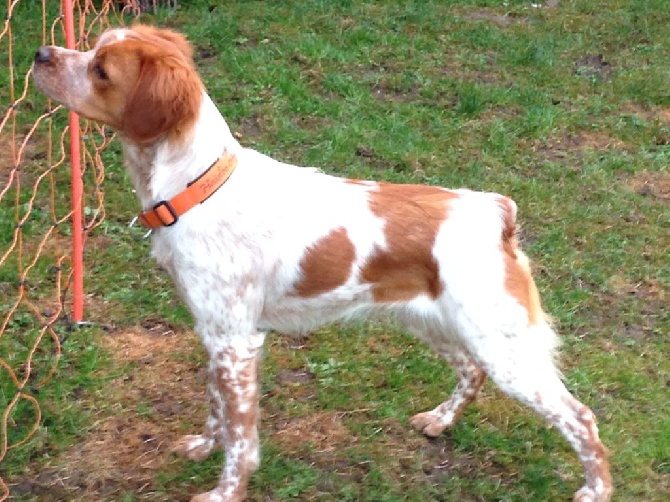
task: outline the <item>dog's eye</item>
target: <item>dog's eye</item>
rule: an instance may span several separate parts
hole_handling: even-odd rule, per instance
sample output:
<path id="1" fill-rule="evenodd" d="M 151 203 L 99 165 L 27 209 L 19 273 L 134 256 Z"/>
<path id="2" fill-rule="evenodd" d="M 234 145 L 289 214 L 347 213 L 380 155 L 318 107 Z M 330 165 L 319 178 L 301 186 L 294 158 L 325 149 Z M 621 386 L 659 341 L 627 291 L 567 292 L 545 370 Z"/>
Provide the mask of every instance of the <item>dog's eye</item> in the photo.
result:
<path id="1" fill-rule="evenodd" d="M 100 64 L 101 63 L 97 63 L 93 66 L 93 70 L 96 75 L 102 80 L 106 80 L 108 79 L 108 75 L 107 74 Z"/>

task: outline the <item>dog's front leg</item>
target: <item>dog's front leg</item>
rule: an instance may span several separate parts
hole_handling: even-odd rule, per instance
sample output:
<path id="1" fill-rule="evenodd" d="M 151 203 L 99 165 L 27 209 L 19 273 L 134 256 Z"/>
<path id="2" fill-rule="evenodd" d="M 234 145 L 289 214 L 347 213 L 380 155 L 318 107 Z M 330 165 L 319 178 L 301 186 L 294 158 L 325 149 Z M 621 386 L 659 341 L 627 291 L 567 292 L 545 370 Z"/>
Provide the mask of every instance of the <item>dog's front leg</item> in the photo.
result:
<path id="1" fill-rule="evenodd" d="M 195 496 L 191 502 L 241 502 L 244 498 L 249 478 L 259 464 L 259 443 L 258 439 L 259 399 L 258 368 L 264 335 L 260 333 L 226 336 L 209 347 L 210 361 L 210 384 L 215 387 L 214 392 L 210 391 L 213 408 L 218 406 L 218 410 L 210 416 L 208 423 L 213 425 L 213 433 L 216 439 L 223 447 L 225 455 L 225 462 L 219 485 L 212 491 Z"/>

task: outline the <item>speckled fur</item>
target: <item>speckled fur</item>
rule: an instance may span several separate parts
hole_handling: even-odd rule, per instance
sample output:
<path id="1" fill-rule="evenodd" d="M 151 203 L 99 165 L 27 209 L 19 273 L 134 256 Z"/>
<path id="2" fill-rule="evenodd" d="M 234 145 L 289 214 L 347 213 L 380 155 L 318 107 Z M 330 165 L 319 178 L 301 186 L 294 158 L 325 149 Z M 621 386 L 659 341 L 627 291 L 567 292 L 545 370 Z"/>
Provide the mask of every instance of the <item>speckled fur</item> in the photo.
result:
<path id="1" fill-rule="evenodd" d="M 196 321 L 196 329 L 209 355 L 208 390 L 211 411 L 201 435 L 186 436 L 175 444 L 175 451 L 193 460 L 204 460 L 216 446 L 225 450 L 225 461 L 218 486 L 191 499 L 197 502 L 242 502 L 249 477 L 259 464 L 259 393 L 257 373 L 266 331 L 303 334 L 328 322 L 376 314 L 389 314 L 451 363 L 460 380 L 452 396 L 433 410 L 415 415 L 410 425 L 429 436 L 435 436 L 454 424 L 466 405 L 474 400 L 487 375 L 506 393 L 534 409 L 566 437 L 584 464 L 586 483 L 575 495 L 574 501 L 609 502 L 612 490 L 605 448 L 599 440 L 594 414 L 566 391 L 554 363 L 556 336 L 542 311 L 528 264 L 514 237 L 516 208 L 512 200 L 496 194 L 406 185 L 402 186 L 346 180 L 280 162 L 239 145 L 204 89 L 199 96 L 183 96 L 183 86 L 162 85 L 156 106 L 170 107 L 178 126 L 154 138 L 151 130 L 125 131 L 122 118 L 139 111 L 119 108 L 134 102 L 128 94 L 147 91 L 138 88 L 143 63 L 160 73 L 161 63 L 156 54 L 171 61 L 171 70 L 183 73 L 193 85 L 195 75 L 187 42 L 176 33 L 145 28 L 108 31 L 92 51 L 81 53 L 50 47 L 34 65 L 35 82 L 50 97 L 91 118 L 117 126 L 123 143 L 127 167 L 143 208 L 175 195 L 225 151 L 237 156 L 238 166 L 227 183 L 206 201 L 182 216 L 176 225 L 155 231 L 152 240 L 152 255 L 170 273 Z M 99 70 L 91 71 L 103 46 L 112 67 L 104 68 L 111 81 L 97 82 Z M 114 82 L 116 74 L 122 74 L 124 82 Z M 178 118 L 196 116 L 193 123 Z"/>

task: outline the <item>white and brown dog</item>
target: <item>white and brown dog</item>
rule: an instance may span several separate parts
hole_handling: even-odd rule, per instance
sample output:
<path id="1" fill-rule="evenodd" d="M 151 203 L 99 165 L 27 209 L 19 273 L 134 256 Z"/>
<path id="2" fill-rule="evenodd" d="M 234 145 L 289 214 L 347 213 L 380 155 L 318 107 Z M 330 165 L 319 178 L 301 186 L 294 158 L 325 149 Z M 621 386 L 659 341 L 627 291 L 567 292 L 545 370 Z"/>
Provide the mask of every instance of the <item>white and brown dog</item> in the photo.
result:
<path id="1" fill-rule="evenodd" d="M 527 259 L 516 242 L 516 203 L 502 195 L 429 186 L 392 184 L 336 178 L 310 169 L 281 163 L 253 150 L 241 147 L 205 90 L 194 67 L 191 48 L 183 36 L 170 31 L 140 25 L 105 32 L 91 51 L 79 52 L 57 47 L 41 47 L 34 58 L 34 80 L 45 94 L 82 115 L 116 128 L 123 144 L 126 165 L 144 210 L 140 220 L 153 231 L 153 256 L 171 275 L 196 320 L 196 329 L 209 355 L 208 380 L 210 414 L 201 434 L 183 437 L 174 449 L 193 460 L 205 459 L 217 445 L 225 451 L 225 462 L 218 486 L 191 499 L 200 502 L 242 501 L 250 476 L 259 464 L 259 398 L 258 367 L 266 331 L 302 334 L 326 323 L 383 312 L 393 315 L 405 328 L 445 357 L 460 377 L 453 396 L 432 410 L 414 415 L 410 425 L 431 438 L 454 424 L 466 405 L 474 400 L 487 375 L 504 391 L 535 410 L 566 437 L 584 464 L 586 483 L 574 496 L 574 501 L 610 501 L 612 489 L 606 450 L 600 441 L 594 414 L 565 389 L 554 363 L 556 336 L 543 312 Z"/>

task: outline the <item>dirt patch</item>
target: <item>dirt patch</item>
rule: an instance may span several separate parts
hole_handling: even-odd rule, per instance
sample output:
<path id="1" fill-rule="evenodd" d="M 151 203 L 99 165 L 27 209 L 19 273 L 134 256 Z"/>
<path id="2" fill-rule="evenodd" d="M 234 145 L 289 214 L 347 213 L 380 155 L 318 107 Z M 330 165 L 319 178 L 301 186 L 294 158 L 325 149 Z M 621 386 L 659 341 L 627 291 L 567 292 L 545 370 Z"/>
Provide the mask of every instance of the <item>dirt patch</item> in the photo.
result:
<path id="1" fill-rule="evenodd" d="M 41 172 L 46 170 L 39 161 L 46 159 L 46 149 L 47 141 L 46 137 L 38 138 L 34 133 L 26 142 L 26 136 L 21 134 L 14 136 L 9 132 L 2 132 L 0 135 L 0 190 L 14 177 L 19 176 L 22 184 L 27 184 L 27 178 L 26 173 L 34 173 L 41 174 Z M 19 166 L 18 172 L 15 168 Z"/>
<path id="2" fill-rule="evenodd" d="M 306 368 L 300 368 L 298 369 L 287 369 L 280 372 L 277 376 L 277 380 L 282 384 L 292 384 L 307 383 L 315 378 L 315 374 Z"/>
<path id="3" fill-rule="evenodd" d="M 234 134 L 237 139 L 250 138 L 257 138 L 263 134 L 264 127 L 262 119 L 258 116 L 250 116 L 248 117 L 243 117 L 240 121 L 239 127 L 237 129 Z"/>
<path id="4" fill-rule="evenodd" d="M 668 126 L 670 126 L 670 108 L 663 108 L 656 106 L 645 106 L 635 103 L 629 102 L 624 104 L 620 107 L 621 117 L 633 118 L 637 121 L 641 121 L 649 123 L 648 125 L 652 126 L 654 131 L 653 137 L 649 140 L 648 145 L 665 146 L 670 145 L 670 132 L 668 132 Z"/>
<path id="5" fill-rule="evenodd" d="M 310 445 L 318 452 L 330 452 L 335 451 L 341 447 L 348 447 L 355 443 L 356 439 L 341 421 L 341 415 L 334 412 L 323 412 L 307 416 L 295 418 L 276 424 L 276 430 L 272 435 L 273 440 L 284 447 L 287 451 L 293 453 L 305 451 L 306 445 Z"/>
<path id="6" fill-rule="evenodd" d="M 633 102 L 629 102 L 622 105 L 620 109 L 622 115 L 634 116 L 645 121 L 658 122 L 664 125 L 670 124 L 670 108 L 662 108 L 653 106 L 651 107 L 644 106 Z"/>
<path id="7" fill-rule="evenodd" d="M 409 155 L 399 160 L 392 160 L 384 157 L 384 155 L 365 145 L 358 145 L 355 151 L 355 155 L 360 158 L 370 167 L 374 169 L 385 170 L 391 170 L 395 172 L 415 173 L 421 171 L 421 166 L 418 160 Z"/>
<path id="8" fill-rule="evenodd" d="M 511 24 L 512 20 L 508 15 L 502 15 L 490 10 L 482 10 L 484 9 L 468 13 L 463 16 L 466 19 L 474 21 L 484 21 L 491 22 L 499 26 L 507 26 Z"/>
<path id="9" fill-rule="evenodd" d="M 121 331 L 115 331 L 103 338 L 102 344 L 110 353 L 119 367 L 126 368 L 122 375 L 110 382 L 104 403 L 95 404 L 100 417 L 77 445 L 55 458 L 55 462 L 35 472 L 27 471 L 24 477 L 12 480 L 12 493 L 19 496 L 38 497 L 39 501 L 62 500 L 116 500 L 122 492 L 130 491 L 140 497 L 151 492 L 156 474 L 161 471 L 171 462 L 170 449 L 173 442 L 183 434 L 196 431 L 185 431 L 183 423 L 187 417 L 197 423 L 206 417 L 205 374 L 201 365 L 186 358 L 199 343 L 192 332 L 179 332 L 162 320 L 150 318 L 142 322 L 141 326 Z"/>
<path id="10" fill-rule="evenodd" d="M 176 440 L 181 430 L 180 421 L 189 416 L 197 423 L 199 418 L 203 421 L 206 415 L 206 398 L 205 393 L 206 371 L 204 365 L 189 361 L 185 358 L 193 352 L 193 347 L 199 347 L 199 342 L 192 332 L 177 332 L 168 324 L 152 318 L 142 321 L 142 327 L 120 333 L 113 333 L 107 338 L 105 343 L 119 363 L 127 363 L 132 370 L 127 374 L 114 381 L 116 388 L 111 400 L 135 409 L 138 405 L 149 408 L 151 415 L 161 422 L 163 433 Z M 201 411 L 193 415 L 194 408 Z"/>
<path id="11" fill-rule="evenodd" d="M 299 128 L 310 131 L 326 129 L 330 124 L 330 120 L 324 117 L 313 115 L 298 115 L 292 117 L 292 122 Z"/>
<path id="12" fill-rule="evenodd" d="M 652 300 L 654 299 L 665 300 L 666 296 L 666 292 L 659 280 L 647 279 L 639 281 L 634 281 L 619 275 L 615 275 L 610 278 L 608 282 L 609 289 L 616 294 L 621 295 L 633 296 L 645 300 Z"/>
<path id="13" fill-rule="evenodd" d="M 117 362 L 125 362 L 142 360 L 150 357 L 154 358 L 163 354 L 168 355 L 178 350 L 181 345 L 182 350 L 186 339 L 193 341 L 194 335 L 187 333 L 176 334 L 174 330 L 169 324 L 154 318 L 148 318 L 141 322 L 141 326 L 115 332 L 103 339 L 103 346 L 110 351 Z M 158 371 L 165 372 L 160 367 Z"/>
<path id="14" fill-rule="evenodd" d="M 489 22 L 497 25 L 501 27 L 506 27 L 515 22 L 520 22 L 527 21 L 527 17 L 515 12 L 506 12 L 505 14 L 501 14 L 492 9 L 476 9 L 462 14 L 462 17 L 471 21 L 476 21 Z"/>
<path id="15" fill-rule="evenodd" d="M 419 95 L 419 87 L 404 88 L 387 81 L 379 81 L 381 82 L 376 82 L 371 85 L 371 92 L 374 97 L 382 101 L 387 101 L 399 103 L 408 103 L 416 100 Z"/>
<path id="16" fill-rule="evenodd" d="M 219 54 L 210 44 L 205 46 L 198 46 L 195 51 L 194 56 L 194 60 L 198 65 L 203 66 L 215 64 L 218 60 Z"/>
<path id="17" fill-rule="evenodd" d="M 639 323 L 623 323 L 616 333 L 625 340 L 631 339 L 637 342 L 643 341 L 657 331 L 656 324 L 659 314 L 667 309 L 667 300 L 669 293 L 660 281 L 653 279 L 646 279 L 636 280 L 619 275 L 613 275 L 607 282 L 609 293 L 602 295 L 611 306 L 617 306 L 629 301 L 637 301 L 641 302 L 639 309 L 642 315 Z M 618 311 L 619 307 L 614 308 Z"/>
<path id="18" fill-rule="evenodd" d="M 453 477 L 472 479 L 483 477 L 494 480 L 499 484 L 508 486 L 514 484 L 520 474 L 502 465 L 495 460 L 496 451 L 492 450 L 480 450 L 472 452 L 457 451 L 454 446 L 454 442 L 448 431 L 439 437 L 432 439 L 426 439 L 421 449 L 422 457 L 422 470 L 427 480 L 432 484 L 439 485 L 447 483 Z"/>
<path id="19" fill-rule="evenodd" d="M 666 203 L 670 203 L 670 173 L 647 171 L 642 171 L 627 180 L 627 184 L 631 190 L 640 195 L 654 198 Z"/>
<path id="20" fill-rule="evenodd" d="M 637 103 L 632 102 L 628 102 L 623 104 L 620 108 L 621 115 L 630 115 L 639 117 L 647 120 L 653 116 L 651 110 Z"/>
<path id="21" fill-rule="evenodd" d="M 161 425 L 134 417 L 120 416 L 108 419 L 96 425 L 90 436 L 89 440 L 74 447 L 61 459 L 63 467 L 50 467 L 32 475 L 27 476 L 12 487 L 12 494 L 38 496 L 40 500 L 114 500 L 119 493 L 130 491 L 140 496 L 149 491 L 156 471 L 161 469 L 167 462 L 171 444 Z"/>
<path id="22" fill-rule="evenodd" d="M 602 54 L 598 54 L 596 55 L 586 55 L 577 59 L 574 64 L 574 73 L 575 75 L 600 82 L 606 82 L 611 81 L 613 69 L 611 64 L 605 60 Z"/>
<path id="23" fill-rule="evenodd" d="M 40 148 L 39 144 L 46 146 L 47 141 L 47 137 L 39 137 L 34 133 L 27 140 L 25 134 L 16 134 L 14 137 L 10 132 L 6 132 L 0 135 L 0 166 L 11 166 L 15 160 L 38 160 L 46 158 L 46 151 L 44 147 Z"/>
<path id="24" fill-rule="evenodd" d="M 578 158 L 588 151 L 595 150 L 612 150 L 627 151 L 631 148 L 624 141 L 601 132 L 582 132 L 567 134 L 544 141 L 538 141 L 534 144 L 530 148 L 545 160 L 558 163 L 570 163 L 572 167 L 580 164 L 573 161 Z"/>
<path id="25" fill-rule="evenodd" d="M 363 145 L 358 145 L 355 152 L 357 156 L 363 158 L 368 162 L 373 164 L 384 160 L 370 147 Z"/>
<path id="26" fill-rule="evenodd" d="M 572 149 L 583 150 L 591 149 L 595 150 L 612 149 L 622 150 L 626 148 L 626 146 L 623 141 L 600 132 L 587 132 L 574 135 L 570 134 L 564 138 L 564 144 Z"/>

